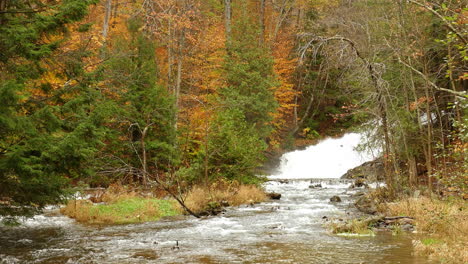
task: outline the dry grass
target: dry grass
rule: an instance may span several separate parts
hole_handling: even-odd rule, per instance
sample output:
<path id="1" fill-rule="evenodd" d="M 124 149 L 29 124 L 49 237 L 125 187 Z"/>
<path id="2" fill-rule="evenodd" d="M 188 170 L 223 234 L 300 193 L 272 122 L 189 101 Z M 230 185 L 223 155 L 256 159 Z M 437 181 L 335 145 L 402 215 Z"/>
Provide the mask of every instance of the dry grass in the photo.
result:
<path id="1" fill-rule="evenodd" d="M 208 187 L 199 185 L 193 187 L 188 193 L 185 199 L 185 202 L 188 208 L 197 213 L 203 212 L 211 207 L 215 207 L 226 203 L 232 206 L 237 206 L 243 204 L 257 203 L 267 200 L 265 192 L 255 185 L 241 185 L 236 182 L 219 181 L 212 184 Z"/>
<path id="2" fill-rule="evenodd" d="M 414 242 L 416 253 L 424 255 L 428 255 L 443 261 L 445 263 L 468 263 L 468 217 L 467 212 L 468 206 L 465 200 L 442 201 L 437 199 L 431 199 L 424 196 L 419 198 L 407 198 L 394 203 L 387 203 L 385 212 L 389 215 L 402 215 L 414 217 L 417 230 L 431 237 Z"/>
<path id="3" fill-rule="evenodd" d="M 103 204 L 94 204 L 88 200 L 72 200 L 68 202 L 66 206 L 61 209 L 61 213 L 75 219 L 79 222 L 94 224 L 122 224 L 142 222 L 155 221 L 165 216 L 171 216 L 181 214 L 182 212 L 174 200 L 165 200 L 152 198 L 142 197 L 134 191 L 124 186 L 118 185 L 113 185 L 108 188 L 104 194 L 99 197 L 99 201 L 103 202 Z"/>
<path id="4" fill-rule="evenodd" d="M 91 202 L 82 200 L 74 200 L 69 202 L 61 211 L 63 214 L 76 219 L 76 221 L 93 224 L 123 224 L 153 221 L 159 220 L 161 217 L 177 215 L 181 213 L 173 200 L 160 200 L 152 198 L 123 198 L 114 202 L 106 204 L 92 204 Z"/>
<path id="5" fill-rule="evenodd" d="M 352 219 L 342 222 L 337 222 L 335 221 L 329 224 L 329 228 L 331 229 L 332 233 L 341 235 L 346 234 L 350 235 L 371 236 L 375 234 L 372 229 L 373 224 L 376 222 L 377 218 L 366 218 L 362 219 Z"/>

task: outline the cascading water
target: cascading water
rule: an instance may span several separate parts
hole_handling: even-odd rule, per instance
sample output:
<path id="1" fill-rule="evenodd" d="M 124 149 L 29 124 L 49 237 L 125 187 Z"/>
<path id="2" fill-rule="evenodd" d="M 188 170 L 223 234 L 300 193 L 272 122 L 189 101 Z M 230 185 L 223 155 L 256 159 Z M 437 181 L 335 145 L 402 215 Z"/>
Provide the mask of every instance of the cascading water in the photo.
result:
<path id="1" fill-rule="evenodd" d="M 337 178 L 341 176 L 349 170 L 367 161 L 375 159 L 375 156 L 368 152 L 358 152 L 356 149 L 360 143 L 363 136 L 357 133 L 349 133 L 340 138 L 329 138 L 322 141 L 316 145 L 310 146 L 305 149 L 287 153 L 282 156 L 278 174 L 273 175 L 268 178 L 274 179 L 276 178 L 287 179 L 314 178 Z"/>
<path id="2" fill-rule="evenodd" d="M 27 221 L 20 227 L 0 227 L 0 264 L 21 263 L 197 263 L 412 263 L 430 263 L 425 259 L 412 256 L 411 237 L 402 236 L 396 237 L 383 235 L 354 239 L 339 237 L 330 234 L 323 226 L 325 222 L 324 217 L 341 217 L 351 210 L 352 194 L 356 191 L 348 189 L 349 183 L 345 181 L 324 179 L 312 180 L 321 183 L 322 188 L 308 188 L 312 181 L 306 178 L 338 178 L 348 169 L 372 158 L 353 151 L 360 138 L 360 134 L 347 134 L 339 139 L 328 139 L 304 150 L 285 154 L 278 173 L 270 177 L 271 181 L 265 184 L 266 191 L 274 191 L 282 194 L 281 200 L 274 200 L 255 205 L 228 208 L 223 215 L 199 219 L 187 216 L 140 224 L 100 227 L 81 225 L 63 216 L 57 215 L 46 216 L 42 215 Z M 344 202 L 336 204 L 329 202 L 329 197 L 339 195 Z M 173 249 L 177 240 L 179 244 L 178 250 Z M 278 181 L 286 178 L 290 180 Z"/>

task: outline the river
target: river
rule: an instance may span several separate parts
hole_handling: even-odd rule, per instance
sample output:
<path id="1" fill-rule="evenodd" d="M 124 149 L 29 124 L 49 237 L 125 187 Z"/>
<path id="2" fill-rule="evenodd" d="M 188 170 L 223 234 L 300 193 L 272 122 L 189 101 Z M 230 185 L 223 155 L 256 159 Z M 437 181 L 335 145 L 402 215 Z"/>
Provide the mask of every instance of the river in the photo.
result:
<path id="1" fill-rule="evenodd" d="M 425 258 L 413 256 L 412 241 L 413 234 L 402 234 L 395 237 L 385 232 L 372 237 L 349 238 L 330 234 L 324 226 L 326 219 L 331 217 L 340 218 L 353 211 L 351 195 L 356 191 L 348 189 L 351 182 L 337 179 L 347 170 L 371 159 L 371 155 L 358 154 L 354 149 L 360 138 L 360 134 L 347 134 L 338 139 L 329 139 L 300 151 L 283 154 L 281 165 L 265 185 L 266 190 L 282 193 L 281 200 L 274 200 L 260 204 L 230 208 L 222 215 L 198 219 L 188 216 L 164 219 L 157 222 L 116 226 L 90 226 L 80 224 L 51 210 L 42 215 L 23 221 L 23 225 L 16 227 L 0 227 L 0 263 L 192 263 L 411 263 L 416 264 L 431 263 Z M 329 198 L 338 194 L 344 202 L 335 204 L 329 202 Z M 308 188 L 311 183 L 322 183 L 322 188 Z"/>

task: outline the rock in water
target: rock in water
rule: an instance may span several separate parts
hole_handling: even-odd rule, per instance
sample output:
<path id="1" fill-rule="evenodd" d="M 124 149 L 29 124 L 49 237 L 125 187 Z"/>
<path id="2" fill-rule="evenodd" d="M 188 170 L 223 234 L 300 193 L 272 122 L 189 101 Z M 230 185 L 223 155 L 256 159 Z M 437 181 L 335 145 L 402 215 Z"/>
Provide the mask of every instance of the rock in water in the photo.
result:
<path id="1" fill-rule="evenodd" d="M 338 196 L 334 196 L 330 198 L 330 202 L 337 203 L 342 201 L 340 197 Z"/>
<path id="2" fill-rule="evenodd" d="M 267 193 L 267 196 L 271 199 L 275 200 L 279 200 L 281 198 L 281 194 L 273 192 L 269 193 Z"/>
<path id="3" fill-rule="evenodd" d="M 308 187 L 312 189 L 317 188 L 322 188 L 322 186 L 320 182 L 319 184 L 317 184 L 313 185 L 313 184 Z"/>
<path id="4" fill-rule="evenodd" d="M 363 178 L 357 178 L 355 181 L 349 188 L 353 189 L 354 188 L 361 188 L 359 187 L 369 188 L 369 186 L 365 181 Z"/>

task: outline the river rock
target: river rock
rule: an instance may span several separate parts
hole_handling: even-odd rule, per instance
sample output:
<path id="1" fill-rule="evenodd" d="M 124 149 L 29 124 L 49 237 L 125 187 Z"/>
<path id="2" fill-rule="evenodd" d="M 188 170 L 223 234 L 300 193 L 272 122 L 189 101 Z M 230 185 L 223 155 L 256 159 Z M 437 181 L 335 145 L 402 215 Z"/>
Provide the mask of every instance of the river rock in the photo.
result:
<path id="1" fill-rule="evenodd" d="M 337 203 L 342 201 L 340 197 L 338 196 L 334 196 L 330 198 L 330 202 Z"/>
<path id="2" fill-rule="evenodd" d="M 267 196 L 271 199 L 275 200 L 279 200 L 281 198 L 281 194 L 280 193 L 270 192 L 271 193 L 267 193 Z"/>
<path id="3" fill-rule="evenodd" d="M 321 183 L 317 183 L 319 184 L 314 184 L 316 185 L 313 184 L 308 187 L 312 189 L 317 188 L 322 188 L 322 187 Z"/>
<path id="4" fill-rule="evenodd" d="M 365 181 L 363 178 L 359 178 L 355 179 L 355 180 L 353 184 L 350 185 L 352 186 L 348 187 L 352 189 L 355 188 L 361 188 L 359 187 L 369 188 L 369 186 Z"/>
<path id="5" fill-rule="evenodd" d="M 372 198 L 366 195 L 362 196 L 361 196 L 354 204 L 359 211 L 369 214 L 375 214 L 377 211 L 377 202 Z"/>
<path id="6" fill-rule="evenodd" d="M 399 228 L 403 231 L 412 231 L 415 229 L 414 226 L 414 220 L 412 217 L 402 216 L 398 216 L 392 217 L 386 216 L 388 217 L 382 217 L 377 220 L 373 225 L 377 230 L 384 231 L 390 231 L 396 229 L 394 228 Z"/>
<path id="7" fill-rule="evenodd" d="M 383 159 L 379 158 L 373 161 L 366 162 L 359 166 L 349 170 L 342 176 L 341 175 L 341 179 L 355 179 L 360 178 L 365 179 L 371 181 L 383 181 L 384 179 L 384 170 Z"/>

